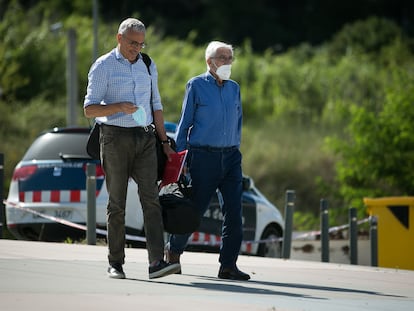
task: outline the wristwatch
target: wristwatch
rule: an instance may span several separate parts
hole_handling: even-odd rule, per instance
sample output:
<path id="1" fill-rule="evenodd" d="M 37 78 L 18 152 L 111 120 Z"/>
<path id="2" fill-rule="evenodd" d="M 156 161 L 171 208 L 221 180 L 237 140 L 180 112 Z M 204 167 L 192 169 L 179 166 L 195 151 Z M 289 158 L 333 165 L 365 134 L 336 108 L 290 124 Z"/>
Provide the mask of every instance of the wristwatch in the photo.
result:
<path id="1" fill-rule="evenodd" d="M 165 140 L 160 141 L 160 142 L 162 145 L 166 144 L 171 145 L 171 143 L 169 139 Z"/>

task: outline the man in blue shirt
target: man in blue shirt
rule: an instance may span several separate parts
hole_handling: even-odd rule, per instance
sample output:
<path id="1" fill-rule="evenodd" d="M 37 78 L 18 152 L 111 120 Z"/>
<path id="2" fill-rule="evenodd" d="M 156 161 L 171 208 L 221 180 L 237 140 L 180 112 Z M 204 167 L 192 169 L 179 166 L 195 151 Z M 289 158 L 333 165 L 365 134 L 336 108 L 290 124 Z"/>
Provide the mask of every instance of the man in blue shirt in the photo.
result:
<path id="1" fill-rule="evenodd" d="M 163 143 L 164 152 L 167 156 L 174 151 L 170 148 L 165 129 L 160 96 L 158 88 L 158 73 L 153 61 L 148 70 L 140 52 L 145 45 L 145 25 L 140 21 L 130 17 L 120 24 L 117 35 L 118 46 L 113 50 L 97 59 L 89 71 L 87 92 L 84 102 L 84 113 L 87 118 L 95 117 L 100 126 L 100 135 L 101 161 L 105 174 L 109 198 L 107 207 L 108 253 L 109 268 L 107 272 L 110 278 L 125 279 L 125 274 L 122 267 L 125 257 L 125 212 L 128 181 L 131 177 L 138 185 L 138 190 L 143 212 L 149 262 L 149 279 L 155 278 L 178 272 L 181 267 L 177 264 L 169 264 L 164 261 L 164 241 L 162 217 L 158 194 L 157 173 L 156 138 L 151 127 L 151 123 L 155 124 L 157 134 Z"/>
<path id="2" fill-rule="evenodd" d="M 248 280 L 251 276 L 239 270 L 236 264 L 242 241 L 242 176 L 240 145 L 242 122 L 242 109 L 239 84 L 230 79 L 233 50 L 232 46 L 223 42 L 213 41 L 207 47 L 205 53 L 207 72 L 188 80 L 184 97 L 181 117 L 177 130 L 176 142 L 178 151 L 188 148 L 189 154 L 187 164 L 192 182 L 192 198 L 200 213 L 200 217 L 204 214 L 215 191 L 219 189 L 223 197 L 224 203 L 222 207 L 223 220 L 222 233 L 222 242 L 219 259 L 220 265 L 218 277 L 224 279 Z M 180 263 L 180 256 L 186 247 L 189 236 L 189 235 L 171 235 L 166 248 L 166 260 L 170 263 Z"/>

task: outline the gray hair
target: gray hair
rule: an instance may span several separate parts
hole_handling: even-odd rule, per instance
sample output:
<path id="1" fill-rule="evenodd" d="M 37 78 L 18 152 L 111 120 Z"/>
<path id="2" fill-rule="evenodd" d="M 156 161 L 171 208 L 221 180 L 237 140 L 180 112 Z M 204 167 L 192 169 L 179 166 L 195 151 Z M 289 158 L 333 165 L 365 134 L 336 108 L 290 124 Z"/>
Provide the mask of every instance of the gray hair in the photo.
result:
<path id="1" fill-rule="evenodd" d="M 205 58 L 206 62 L 209 58 L 215 57 L 217 50 L 221 48 L 225 48 L 231 50 L 233 56 L 233 49 L 232 45 L 223 42 L 217 41 L 211 41 L 207 47 L 205 53 Z"/>
<path id="2" fill-rule="evenodd" d="M 121 22 L 121 23 L 118 30 L 118 34 L 124 35 L 122 34 L 124 34 L 130 30 L 137 32 L 145 33 L 146 29 L 145 30 L 145 26 L 140 20 L 133 18 L 128 18 Z"/>

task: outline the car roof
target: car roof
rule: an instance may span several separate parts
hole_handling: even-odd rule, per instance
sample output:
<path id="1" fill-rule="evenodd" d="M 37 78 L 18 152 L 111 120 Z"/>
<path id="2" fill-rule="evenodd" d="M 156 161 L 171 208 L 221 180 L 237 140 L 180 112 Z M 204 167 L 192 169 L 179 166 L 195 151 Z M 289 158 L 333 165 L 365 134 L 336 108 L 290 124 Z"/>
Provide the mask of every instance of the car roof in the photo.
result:
<path id="1" fill-rule="evenodd" d="M 41 132 L 26 151 L 21 161 L 44 160 L 58 160 L 64 157 L 69 157 L 84 159 L 91 158 L 87 155 L 86 148 L 86 144 L 90 129 L 87 127 L 67 127 L 61 128 L 55 127 Z"/>

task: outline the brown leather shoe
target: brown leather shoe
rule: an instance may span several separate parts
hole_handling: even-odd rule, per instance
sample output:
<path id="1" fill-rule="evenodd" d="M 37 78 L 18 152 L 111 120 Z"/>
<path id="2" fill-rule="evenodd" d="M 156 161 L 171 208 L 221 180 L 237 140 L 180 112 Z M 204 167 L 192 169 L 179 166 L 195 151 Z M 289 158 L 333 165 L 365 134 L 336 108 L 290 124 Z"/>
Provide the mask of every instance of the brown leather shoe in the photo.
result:
<path id="1" fill-rule="evenodd" d="M 165 252 L 165 260 L 167 263 L 176 264 L 176 263 L 180 264 L 180 259 L 180 254 L 177 254 L 173 252 L 168 249 L 166 249 Z M 180 266 L 180 270 L 175 274 L 181 274 L 181 265 Z"/>

